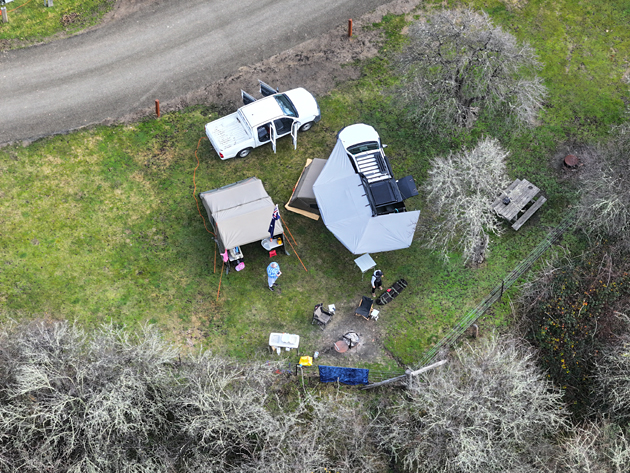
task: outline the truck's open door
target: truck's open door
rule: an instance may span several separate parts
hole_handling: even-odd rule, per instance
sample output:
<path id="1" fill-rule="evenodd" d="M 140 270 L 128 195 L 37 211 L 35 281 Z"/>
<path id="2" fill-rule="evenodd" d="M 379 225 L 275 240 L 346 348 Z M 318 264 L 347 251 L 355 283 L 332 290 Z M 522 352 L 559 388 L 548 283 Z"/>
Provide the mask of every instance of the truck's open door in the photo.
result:
<path id="1" fill-rule="evenodd" d="M 296 121 L 294 121 L 291 128 L 291 134 L 294 146 L 294 151 L 297 147 L 297 135 L 299 128 L 299 123 Z"/>
<path id="2" fill-rule="evenodd" d="M 278 93 L 278 90 L 273 88 L 267 84 L 262 81 L 258 80 L 260 85 L 260 92 L 264 97 L 269 96 Z"/>
<path id="3" fill-rule="evenodd" d="M 256 98 L 246 92 L 242 90 L 241 89 L 241 94 L 243 102 L 244 105 L 248 105 L 248 104 L 253 102 L 256 101 Z"/>
<path id="4" fill-rule="evenodd" d="M 276 153 L 276 145 L 277 137 L 275 128 L 272 122 L 270 125 L 270 138 L 272 146 L 273 152 Z"/>

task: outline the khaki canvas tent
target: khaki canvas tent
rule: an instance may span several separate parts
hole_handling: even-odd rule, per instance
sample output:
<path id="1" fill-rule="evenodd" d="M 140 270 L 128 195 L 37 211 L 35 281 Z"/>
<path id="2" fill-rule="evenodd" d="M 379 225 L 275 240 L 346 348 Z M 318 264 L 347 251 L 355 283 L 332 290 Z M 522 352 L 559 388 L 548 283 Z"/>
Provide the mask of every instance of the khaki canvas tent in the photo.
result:
<path id="1" fill-rule="evenodd" d="M 308 159 L 297 183 L 293 190 L 290 200 L 285 206 L 286 209 L 318 221 L 320 213 L 313 189 L 313 185 L 326 164 L 326 160 L 317 158 L 315 159 Z"/>
<path id="2" fill-rule="evenodd" d="M 203 203 L 215 233 L 218 246 L 221 253 L 249 243 L 260 242 L 271 237 L 268 230 L 274 213 L 275 205 L 265 190 L 261 181 L 256 176 L 220 188 L 200 193 L 199 196 Z M 274 237 L 284 234 L 280 219 L 275 222 Z"/>

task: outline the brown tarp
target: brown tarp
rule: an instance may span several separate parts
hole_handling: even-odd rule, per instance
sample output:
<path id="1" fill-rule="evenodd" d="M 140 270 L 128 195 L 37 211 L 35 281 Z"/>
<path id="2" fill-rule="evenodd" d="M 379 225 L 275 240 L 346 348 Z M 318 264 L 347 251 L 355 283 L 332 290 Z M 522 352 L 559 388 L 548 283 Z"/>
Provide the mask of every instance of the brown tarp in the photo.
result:
<path id="1" fill-rule="evenodd" d="M 291 197 L 289 201 L 285 206 L 286 209 L 295 212 L 318 221 L 320 214 L 314 192 L 312 187 L 317 178 L 326 164 L 326 160 L 317 158 L 312 160 L 308 160 L 294 189 Z"/>
<path id="2" fill-rule="evenodd" d="M 199 195 L 207 212 L 218 239 L 220 251 L 262 240 L 269 237 L 268 229 L 271 221 L 275 205 L 265 190 L 261 181 L 256 176 L 220 188 L 200 193 Z M 275 225 L 274 236 L 281 235 L 283 231 L 281 220 L 277 220 Z"/>

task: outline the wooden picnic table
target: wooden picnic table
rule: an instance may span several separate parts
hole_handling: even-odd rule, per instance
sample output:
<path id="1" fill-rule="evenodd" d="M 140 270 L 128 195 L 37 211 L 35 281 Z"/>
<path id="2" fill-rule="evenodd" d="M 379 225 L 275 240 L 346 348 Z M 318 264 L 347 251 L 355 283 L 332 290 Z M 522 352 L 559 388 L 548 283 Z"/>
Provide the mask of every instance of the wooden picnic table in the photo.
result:
<path id="1" fill-rule="evenodd" d="M 525 179 L 520 180 L 516 179 L 495 200 L 492 205 L 493 208 L 498 215 L 513 223 L 512 228 L 517 231 L 547 200 L 543 195 L 538 196 L 541 190 Z M 524 209 L 532 202 L 534 203 L 526 210 Z M 524 212 L 519 218 L 518 215 L 522 210 Z M 538 199 L 534 201 L 537 195 Z"/>

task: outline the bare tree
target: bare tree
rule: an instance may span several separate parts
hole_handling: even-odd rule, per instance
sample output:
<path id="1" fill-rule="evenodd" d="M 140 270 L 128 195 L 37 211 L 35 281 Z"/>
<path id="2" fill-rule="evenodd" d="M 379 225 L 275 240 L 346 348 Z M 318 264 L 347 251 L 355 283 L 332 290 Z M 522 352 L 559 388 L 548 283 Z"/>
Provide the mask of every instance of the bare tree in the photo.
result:
<path id="1" fill-rule="evenodd" d="M 433 212 L 433 221 L 426 247 L 442 252 L 443 257 L 448 258 L 448 251 L 458 249 L 462 251 L 464 261 L 479 263 L 484 260 L 489 240 L 489 233 L 499 235 L 502 230 L 499 219 L 491 206 L 492 202 L 508 182 L 505 163 L 508 152 L 504 151 L 496 139 L 486 138 L 481 140 L 472 151 L 464 150 L 452 154 L 445 158 L 432 159 L 428 179 L 424 186 L 428 202 Z"/>
<path id="2" fill-rule="evenodd" d="M 547 91 L 536 73 L 541 67 L 532 48 L 526 43 L 519 44 L 514 36 L 493 25 L 486 12 L 477 13 L 469 9 L 441 10 L 412 24 L 409 30 L 410 43 L 399 59 L 405 77 L 399 90 L 400 101 L 415 121 L 422 127 L 432 132 L 447 133 L 457 127 L 471 127 L 482 109 L 505 112 L 501 119 L 511 121 L 516 124 L 534 124 Z"/>
<path id="3" fill-rule="evenodd" d="M 626 334 L 623 339 L 623 343 L 610 346 L 604 350 L 604 356 L 597 365 L 596 370 L 595 382 L 596 405 L 607 415 L 618 423 L 625 425 L 630 425 L 630 336 Z"/>
<path id="4" fill-rule="evenodd" d="M 630 249 L 630 124 L 626 124 L 613 131 L 608 141 L 602 144 L 597 148 L 596 157 L 582 168 L 581 189 L 582 196 L 578 209 L 582 226 L 586 231 L 598 233 L 605 236 L 611 236 L 619 240 L 623 246 Z"/>
<path id="5" fill-rule="evenodd" d="M 475 347 L 465 347 L 456 352 L 456 361 L 427 374 L 424 383 L 420 383 L 386 413 L 380 438 L 382 448 L 390 450 L 405 471 L 446 472 L 515 471 L 544 472 L 543 466 L 552 452 L 552 439 L 565 424 L 560 395 L 545 379 L 535 365 L 532 353 L 517 341 L 492 338 Z"/>
<path id="6" fill-rule="evenodd" d="M 6 375 L 3 380 L 5 397 L 0 404 L 0 455 L 13 469 L 28 472 L 77 472 L 126 471 L 143 472 L 163 471 L 166 467 L 166 460 L 154 438 L 170 424 L 163 400 L 173 385 L 170 366 L 176 360 L 176 352 L 160 342 L 155 331 L 147 331 L 135 338 L 121 330 L 110 327 L 103 330 L 90 341 L 80 329 L 66 323 L 50 323 L 38 322 L 26 327 L 18 327 L 1 334 L 2 356 L 0 362 Z"/>
<path id="7" fill-rule="evenodd" d="M 564 473 L 626 473 L 630 464 L 630 431 L 625 431 L 617 425 L 608 421 L 604 421 L 598 424 L 590 422 L 584 426 L 573 429 L 570 437 L 565 438 L 561 446 L 562 451 L 559 457 L 559 466 L 558 471 Z"/>
<path id="8" fill-rule="evenodd" d="M 0 381 L 0 469 L 28 472 L 122 472 L 145 473 L 176 471 L 223 472 L 238 471 L 255 460 L 260 451 L 277 447 L 290 424 L 283 416 L 281 422 L 264 407 L 270 396 L 268 389 L 274 381 L 272 367 L 257 365 L 246 366 L 214 356 L 207 352 L 181 357 L 181 353 L 162 339 L 157 331 L 149 327 L 137 334 L 110 325 L 89 337 L 76 327 L 65 323 L 38 322 L 26 327 L 20 326 L 7 329 L 0 336 L 0 372 L 4 375 Z"/>
<path id="9" fill-rule="evenodd" d="M 380 472 L 386 469 L 385 457 L 371 442 L 372 423 L 359 399 L 341 393 L 320 397 L 295 394 L 286 399 L 274 390 L 287 388 L 275 372 L 277 364 L 259 363 L 243 364 L 205 352 L 184 354 L 163 340 L 154 328 L 146 327 L 138 334 L 109 325 L 89 336 L 75 326 L 65 323 L 36 322 L 29 325 L 12 325 L 0 333 L 0 471 L 79 473 L 237 472 L 246 473 L 275 471 L 300 472 L 350 471 Z"/>
<path id="10" fill-rule="evenodd" d="M 336 471 L 341 472 L 361 471 L 366 473 L 387 471 L 387 456 L 376 447 L 374 421 L 369 419 L 364 400 L 359 399 L 353 395 L 337 391 L 332 394 L 320 393 L 308 393 L 300 399 L 300 408 L 295 415 L 291 415 L 286 419 L 292 424 L 283 428 L 286 438 L 274 445 L 282 445 L 282 448 L 266 448 L 262 450 L 258 460 L 244 467 L 242 473 L 265 473 L 270 471 L 311 472 L 323 473 Z"/>

